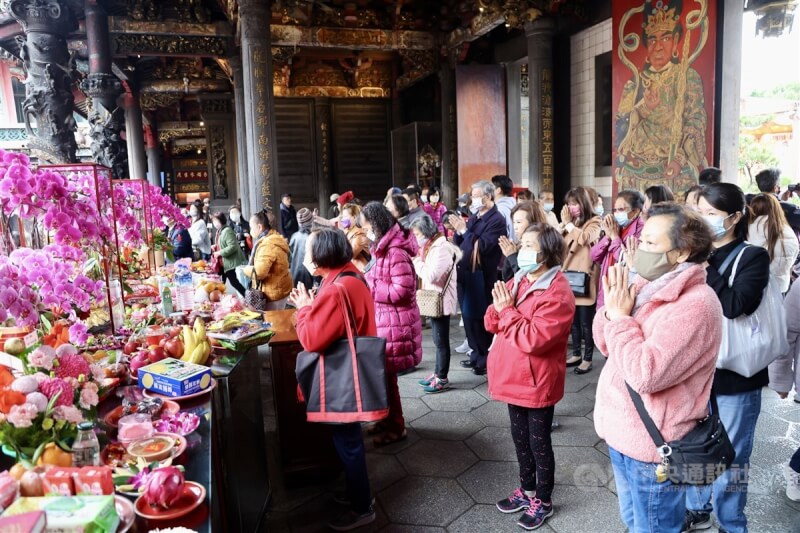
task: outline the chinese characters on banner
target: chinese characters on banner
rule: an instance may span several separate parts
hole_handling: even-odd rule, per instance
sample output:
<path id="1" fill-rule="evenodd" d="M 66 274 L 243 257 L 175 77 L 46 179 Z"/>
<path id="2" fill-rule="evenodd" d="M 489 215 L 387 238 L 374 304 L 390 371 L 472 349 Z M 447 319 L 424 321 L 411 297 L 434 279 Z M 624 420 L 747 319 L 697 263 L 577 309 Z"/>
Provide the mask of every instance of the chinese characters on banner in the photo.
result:
<path id="1" fill-rule="evenodd" d="M 710 0 L 613 0 L 613 158 L 615 191 L 628 188 L 643 190 L 652 185 L 664 184 L 679 196 L 697 182 L 699 172 L 713 161 L 716 17 L 716 1 Z"/>
<path id="2" fill-rule="evenodd" d="M 552 70 L 544 67 L 541 71 L 541 126 L 542 136 L 541 163 L 542 191 L 547 191 L 552 192 L 554 183 L 553 156 L 553 93 Z"/>

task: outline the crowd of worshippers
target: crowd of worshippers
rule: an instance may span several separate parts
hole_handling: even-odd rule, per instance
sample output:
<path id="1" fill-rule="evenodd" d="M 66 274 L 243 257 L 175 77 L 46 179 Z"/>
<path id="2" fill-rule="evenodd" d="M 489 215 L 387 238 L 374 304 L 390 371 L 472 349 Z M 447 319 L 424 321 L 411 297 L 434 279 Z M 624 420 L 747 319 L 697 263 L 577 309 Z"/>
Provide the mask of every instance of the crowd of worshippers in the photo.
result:
<path id="1" fill-rule="evenodd" d="M 724 182 L 719 168 L 702 170 L 699 183 L 678 199 L 665 185 L 617 192 L 609 213 L 593 187 L 570 188 L 557 211 L 553 192 L 517 190 L 506 175 L 477 182 L 448 207 L 438 187 L 390 188 L 384 200 L 363 204 L 352 191 L 332 195 L 328 213 L 293 208 L 291 194 L 283 194 L 279 214 L 264 210 L 245 219 L 238 204 L 227 215 L 192 205 L 191 243 L 205 258 L 217 253 L 225 259 L 225 277 L 240 294 L 256 286 L 266 294 L 269 309 L 297 308 L 297 331 L 306 349 L 323 353 L 328 345 L 346 335 L 349 319 L 359 335 L 385 338 L 386 414 L 365 429 L 377 448 L 407 439 L 397 376 L 415 371 L 423 358 L 422 331 L 430 327 L 434 345 L 433 372 L 418 381 L 426 394 L 439 394 L 458 387 L 458 376 L 450 373 L 451 348 L 465 358 L 457 364 L 487 378 L 491 398 L 507 404 L 519 466 L 519 486 L 496 506 L 502 513 L 522 513 L 517 523 L 524 529 L 536 529 L 554 514 L 555 462 L 550 433 L 558 427 L 553 408 L 563 398 L 566 372 L 591 373 L 596 352 L 606 359 L 597 387 L 594 428 L 608 445 L 617 486 L 621 517 L 631 532 L 646 531 L 657 522 L 660 533 L 709 529 L 714 512 L 721 532 L 747 532 L 748 471 L 763 393 L 800 402 L 800 284 L 792 284 L 799 250 L 800 210 L 792 200 L 800 186 L 781 191 L 779 170 L 767 169 L 755 178 L 761 193 L 747 196 L 737 185 Z M 345 509 L 330 525 L 334 530 L 350 530 L 376 518 L 366 468 L 362 421 L 356 415 L 333 419 L 332 432 L 346 474 L 347 491 L 336 498 Z M 692 465 L 696 480 L 677 474 L 680 448 L 711 419 L 719 422 L 732 449 L 710 469 Z M 800 502 L 800 449 L 783 466 L 787 498 Z M 358 385 L 348 378 L 339 390 L 329 383 L 325 396 L 353 395 Z M 451 333 L 462 326 L 467 340 L 452 348 Z M 342 302 L 337 286 L 345 288 L 347 313 L 338 312 Z M 207 240 L 216 233 L 217 246 Z"/>

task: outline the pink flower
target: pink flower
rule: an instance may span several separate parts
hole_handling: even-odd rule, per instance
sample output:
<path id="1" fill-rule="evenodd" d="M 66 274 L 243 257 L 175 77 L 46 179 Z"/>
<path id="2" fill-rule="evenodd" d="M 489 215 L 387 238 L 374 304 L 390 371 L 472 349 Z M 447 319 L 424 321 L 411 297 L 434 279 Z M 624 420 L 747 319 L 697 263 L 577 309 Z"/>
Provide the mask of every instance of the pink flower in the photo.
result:
<path id="1" fill-rule="evenodd" d="M 97 405 L 99 401 L 98 393 L 88 388 L 84 388 L 81 392 L 79 401 L 80 407 L 87 410 Z"/>
<path id="2" fill-rule="evenodd" d="M 56 354 L 54 349 L 48 346 L 40 346 L 29 355 L 29 364 L 34 367 L 43 369 L 48 371 L 52 370 L 54 362 L 56 358 Z"/>
<path id="3" fill-rule="evenodd" d="M 56 420 L 64 420 L 69 423 L 73 424 L 77 424 L 83 421 L 83 415 L 79 409 L 71 405 L 68 406 L 60 405 L 54 408 L 53 418 Z"/>
<path id="4" fill-rule="evenodd" d="M 38 411 L 36 406 L 28 403 L 12 406 L 6 420 L 12 425 L 18 428 L 26 428 L 32 426 L 32 422 L 38 415 Z"/>
<path id="5" fill-rule="evenodd" d="M 75 354 L 65 354 L 58 358 L 58 365 L 55 369 L 55 372 L 58 377 L 63 379 L 67 377 L 78 378 L 82 375 L 88 377 L 91 373 L 89 364 L 82 356 Z M 72 329 L 76 326 L 70 327 L 70 336 L 72 336 Z"/>
<path id="6" fill-rule="evenodd" d="M 74 398 L 74 394 L 72 386 L 64 380 L 57 378 L 49 378 L 42 381 L 39 386 L 41 392 L 51 401 L 58 393 L 59 395 L 55 402 L 55 406 L 72 406 Z"/>
<path id="7" fill-rule="evenodd" d="M 105 379 L 105 372 L 104 368 L 96 364 L 90 365 L 92 375 L 92 379 L 100 382 Z M 86 384 L 89 385 L 89 383 Z"/>
<path id="8" fill-rule="evenodd" d="M 71 344 L 63 344 L 56 349 L 56 355 L 59 357 L 66 355 L 77 355 L 78 353 L 77 349 Z"/>
<path id="9" fill-rule="evenodd" d="M 85 345 L 88 339 L 88 331 L 86 325 L 78 321 L 69 328 L 69 337 L 72 344 L 81 346 Z M 88 363 L 86 366 L 87 370 L 83 373 L 88 375 Z M 80 357 L 81 361 L 85 362 L 82 357 L 72 354 L 73 356 Z"/>
<path id="10" fill-rule="evenodd" d="M 39 412 L 45 411 L 48 403 L 47 397 L 43 394 L 39 392 L 34 392 L 27 394 L 26 399 L 27 403 L 35 406 Z"/>
<path id="11" fill-rule="evenodd" d="M 38 382 L 34 377 L 30 376 L 22 376 L 17 378 L 12 382 L 11 387 L 12 390 L 28 395 L 27 394 L 37 391 L 38 387 Z"/>

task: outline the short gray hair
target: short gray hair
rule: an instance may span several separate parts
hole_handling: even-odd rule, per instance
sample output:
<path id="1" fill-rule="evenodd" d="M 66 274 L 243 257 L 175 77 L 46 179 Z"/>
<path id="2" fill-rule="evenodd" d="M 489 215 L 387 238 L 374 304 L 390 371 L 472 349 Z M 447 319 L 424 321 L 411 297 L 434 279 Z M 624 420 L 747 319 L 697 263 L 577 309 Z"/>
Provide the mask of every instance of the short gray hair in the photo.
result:
<path id="1" fill-rule="evenodd" d="M 488 195 L 493 202 L 494 199 L 495 187 L 490 181 L 482 180 L 472 184 L 471 189 L 473 190 L 478 188 L 482 189 L 483 195 Z"/>
<path id="2" fill-rule="evenodd" d="M 437 226 L 431 218 L 427 214 L 416 219 L 412 222 L 410 227 L 419 231 L 425 238 L 430 239 L 434 237 L 439 231 Z"/>

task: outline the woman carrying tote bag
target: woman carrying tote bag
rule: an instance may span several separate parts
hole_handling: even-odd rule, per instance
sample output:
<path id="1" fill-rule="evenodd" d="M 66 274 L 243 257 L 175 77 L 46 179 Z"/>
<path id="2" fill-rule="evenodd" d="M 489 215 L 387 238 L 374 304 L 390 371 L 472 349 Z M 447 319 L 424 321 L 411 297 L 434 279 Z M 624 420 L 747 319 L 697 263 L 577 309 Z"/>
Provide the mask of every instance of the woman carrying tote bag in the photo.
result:
<path id="1" fill-rule="evenodd" d="M 360 422 L 373 421 L 386 416 L 387 408 L 385 375 L 382 371 L 386 356 L 362 349 L 362 337 L 376 337 L 377 330 L 373 298 L 363 277 L 351 263 L 352 250 L 344 233 L 329 228 L 312 233 L 307 241 L 304 264 L 312 275 L 322 277 L 323 281 L 316 296 L 299 283 L 288 299 L 298 310 L 296 316 L 296 332 L 305 352 L 298 355 L 297 373 L 306 401 L 309 420 L 329 423 L 335 447 L 345 470 L 347 493 L 338 500 L 350 508 L 327 525 L 334 531 L 348 531 L 375 521 Z M 341 344 L 341 340 L 354 336 L 359 349 L 356 358 L 360 372 L 353 372 L 352 360 L 345 362 L 340 350 L 332 350 Z M 382 391 L 383 397 L 364 391 Z M 347 320 L 353 320 L 349 328 Z"/>

